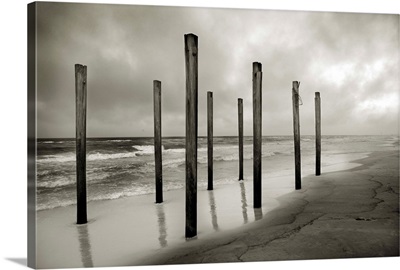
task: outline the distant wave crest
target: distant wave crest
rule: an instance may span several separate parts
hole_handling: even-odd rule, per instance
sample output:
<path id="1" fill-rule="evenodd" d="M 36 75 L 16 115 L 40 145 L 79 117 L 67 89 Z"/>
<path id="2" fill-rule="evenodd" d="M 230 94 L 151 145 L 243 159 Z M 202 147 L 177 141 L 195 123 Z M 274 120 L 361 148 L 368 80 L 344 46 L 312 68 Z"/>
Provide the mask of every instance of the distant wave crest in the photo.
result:
<path id="1" fill-rule="evenodd" d="M 88 154 L 87 159 L 89 161 L 103 160 L 112 159 L 131 158 L 137 156 L 137 152 L 112 153 L 108 154 L 109 153 L 96 153 Z M 76 161 L 76 156 L 73 154 L 70 154 L 66 155 L 48 155 L 38 160 L 38 163 L 51 163 L 56 162 L 54 163 L 63 162 L 71 162 Z"/>
<path id="2" fill-rule="evenodd" d="M 135 149 L 138 151 L 138 155 L 150 155 L 154 154 L 154 145 L 134 145 L 131 147 Z M 162 152 L 167 153 L 185 153 L 185 148 L 173 148 L 165 149 L 164 145 L 162 145 Z M 200 149 L 197 151 L 201 151 Z"/>

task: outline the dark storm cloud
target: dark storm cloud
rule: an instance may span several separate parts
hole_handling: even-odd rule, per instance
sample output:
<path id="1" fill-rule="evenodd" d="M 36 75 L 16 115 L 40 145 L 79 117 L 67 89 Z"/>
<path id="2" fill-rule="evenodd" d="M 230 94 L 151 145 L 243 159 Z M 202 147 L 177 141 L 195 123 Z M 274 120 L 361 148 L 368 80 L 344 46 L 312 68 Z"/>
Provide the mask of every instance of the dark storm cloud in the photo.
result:
<path id="1" fill-rule="evenodd" d="M 88 65 L 88 136 L 153 136 L 152 82 L 156 79 L 162 81 L 163 136 L 184 135 L 185 126 L 184 101 L 185 96 L 183 34 L 194 33 L 199 36 L 199 135 L 206 135 L 206 91 L 214 91 L 214 135 L 235 135 L 237 131 L 237 97 L 244 98 L 245 135 L 252 135 L 252 117 L 251 74 L 252 62 L 257 61 L 263 63 L 263 135 L 292 134 L 291 84 L 293 80 L 301 80 L 300 91 L 304 105 L 300 107 L 302 134 L 313 134 L 314 114 L 314 91 L 321 91 L 323 109 L 322 114 L 325 134 L 397 134 L 398 93 L 398 24 L 398 17 L 393 15 L 352 14 L 192 8 L 152 7 L 117 5 L 57 4 L 39 3 L 38 19 L 38 137 L 74 137 L 74 63 Z"/>

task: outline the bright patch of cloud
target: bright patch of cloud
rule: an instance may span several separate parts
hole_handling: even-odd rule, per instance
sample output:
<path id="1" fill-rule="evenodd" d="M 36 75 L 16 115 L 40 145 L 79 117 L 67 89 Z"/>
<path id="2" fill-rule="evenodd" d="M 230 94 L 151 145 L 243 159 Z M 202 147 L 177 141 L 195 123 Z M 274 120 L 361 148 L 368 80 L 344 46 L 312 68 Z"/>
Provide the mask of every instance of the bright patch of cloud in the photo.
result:
<path id="1" fill-rule="evenodd" d="M 379 77 L 384 70 L 384 69 L 386 65 L 386 61 L 382 59 L 379 59 L 371 64 L 367 64 L 365 65 L 363 70 L 363 74 L 366 79 L 370 81 L 375 79 Z"/>
<path id="2" fill-rule="evenodd" d="M 327 82 L 335 84 L 337 86 L 342 86 L 347 78 L 352 77 L 354 74 L 355 64 L 353 63 L 340 63 L 342 64 L 333 65 L 329 67 L 323 72 L 322 71 L 321 77 Z"/>
<path id="3" fill-rule="evenodd" d="M 372 114 L 383 114 L 389 112 L 393 112 L 397 111 L 399 104 L 399 95 L 396 93 L 388 93 L 376 99 L 369 99 L 362 102 L 358 105 L 357 110 L 360 112 Z"/>

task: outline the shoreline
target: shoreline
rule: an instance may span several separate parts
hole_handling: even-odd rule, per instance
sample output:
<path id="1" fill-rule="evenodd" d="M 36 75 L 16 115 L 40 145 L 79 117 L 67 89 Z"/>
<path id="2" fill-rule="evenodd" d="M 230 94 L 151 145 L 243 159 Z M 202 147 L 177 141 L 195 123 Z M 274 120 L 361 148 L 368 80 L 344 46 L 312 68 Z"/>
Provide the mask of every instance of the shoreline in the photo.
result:
<path id="1" fill-rule="evenodd" d="M 221 245 L 227 249 L 240 249 L 241 244 L 237 247 L 232 235 L 243 234 L 247 231 L 257 230 L 261 227 L 269 226 L 265 232 L 273 232 L 272 236 L 290 228 L 285 223 L 291 224 L 296 213 L 305 207 L 304 193 L 309 187 L 308 179 L 313 176 L 303 177 L 304 188 L 294 193 L 294 180 L 293 175 L 269 177 L 263 187 L 263 206 L 261 210 L 252 208 L 252 181 L 248 180 L 214 186 L 214 191 L 210 192 L 203 188 L 198 188 L 198 236 L 194 239 L 184 239 L 184 189 L 166 191 L 164 195 L 165 201 L 161 204 L 154 204 L 154 194 L 149 194 L 102 201 L 88 202 L 89 224 L 79 226 L 75 225 L 75 205 L 38 211 L 38 267 L 43 268 L 72 267 L 125 266 L 187 263 L 199 262 L 196 254 L 212 247 L 217 249 Z M 331 165 L 323 167 L 322 175 L 330 175 L 363 167 L 362 162 L 353 159 L 366 157 L 366 153 L 335 154 L 330 160 Z M 230 262 L 235 260 L 225 254 L 217 259 L 202 259 L 201 262 Z M 285 209 L 289 201 L 296 201 L 296 207 Z M 189 251 L 192 255 L 184 256 L 187 260 L 182 261 L 177 258 Z M 63 252 L 66 248 L 70 250 L 68 256 Z M 50 253 L 54 255 L 50 258 L 45 255 Z M 64 243 L 62 247 L 57 246 L 60 242 Z M 277 226 L 282 228 L 274 232 Z M 257 261 L 252 259 L 243 261 Z M 253 236 L 256 240 L 259 236 Z"/>
<path id="2" fill-rule="evenodd" d="M 292 192 L 277 198 L 281 205 L 265 215 L 263 219 L 253 223 L 220 235 L 212 239 L 203 239 L 173 250 L 161 251 L 149 258 L 142 260 L 140 264 L 175 264 L 198 263 L 239 262 L 317 259 L 352 258 L 381 257 L 399 256 L 399 215 L 398 150 L 393 151 L 371 152 L 368 157 L 352 161 L 362 165 L 341 171 L 331 172 L 322 171 L 322 176 L 308 176 L 303 178 L 304 185 L 302 190 Z"/>

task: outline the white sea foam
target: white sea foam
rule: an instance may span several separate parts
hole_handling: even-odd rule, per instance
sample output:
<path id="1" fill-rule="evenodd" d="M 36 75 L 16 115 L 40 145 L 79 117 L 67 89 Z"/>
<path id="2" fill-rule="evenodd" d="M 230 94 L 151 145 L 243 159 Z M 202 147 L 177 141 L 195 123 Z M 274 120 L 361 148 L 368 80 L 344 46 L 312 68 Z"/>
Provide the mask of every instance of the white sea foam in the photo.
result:
<path id="1" fill-rule="evenodd" d="M 123 190 L 116 192 L 115 191 L 110 193 L 105 192 L 101 193 L 93 194 L 88 197 L 88 201 L 112 200 L 121 198 L 154 193 L 154 187 L 151 185 L 144 185 L 140 186 L 138 185 L 134 188 L 127 188 Z M 56 202 L 52 201 L 47 203 L 37 204 L 37 210 L 43 210 L 52 209 L 60 207 L 64 207 L 77 204 L 72 200 L 60 200 Z M 183 184 L 179 183 L 172 183 L 165 186 L 165 191 L 170 190 L 174 190 L 183 188 Z"/>
<path id="2" fill-rule="evenodd" d="M 38 181 L 37 183 L 37 187 L 40 188 L 50 188 L 61 187 L 71 185 L 76 183 L 75 179 L 69 179 L 65 177 L 56 179 L 53 178 L 48 181 Z"/>
<path id="3" fill-rule="evenodd" d="M 54 143 L 59 144 L 64 143 L 64 141 L 56 141 L 58 142 L 54 141 L 40 141 L 37 143 L 46 144 L 56 144 Z"/>
<path id="4" fill-rule="evenodd" d="M 113 159 L 130 158 L 135 157 L 138 155 L 134 152 L 126 152 L 122 153 L 118 153 L 106 154 L 99 153 L 91 154 L 88 156 L 88 160 L 90 161 L 101 160 Z"/>
<path id="5" fill-rule="evenodd" d="M 167 149 L 165 151 L 163 147 L 163 152 L 168 153 L 185 153 L 186 149 L 185 151 L 185 148 L 181 148 Z"/>
<path id="6" fill-rule="evenodd" d="M 93 153 L 88 155 L 87 158 L 88 161 L 104 160 L 111 159 L 115 159 L 130 158 L 135 157 L 137 156 L 137 152 L 132 152 L 114 153 L 108 154 L 104 153 L 100 153 L 96 152 L 98 153 Z M 42 158 L 37 161 L 39 163 L 56 163 L 71 162 L 76 161 L 76 157 L 75 154 L 67 154 L 63 155 L 47 155 Z"/>
<path id="7" fill-rule="evenodd" d="M 44 163 L 61 162 L 59 163 L 66 162 L 76 161 L 76 156 L 73 154 L 67 154 L 63 155 L 46 155 L 36 161 L 39 163 Z"/>
<path id="8" fill-rule="evenodd" d="M 152 145 L 133 145 L 132 148 L 136 149 L 138 151 L 138 155 L 147 155 L 154 154 L 154 146 Z"/>
<path id="9" fill-rule="evenodd" d="M 239 160 L 239 156 L 238 153 L 233 153 L 235 154 L 221 155 L 214 155 L 214 161 L 235 161 Z M 251 160 L 253 157 L 253 153 L 249 152 L 245 153 L 244 154 L 244 160 Z M 208 162 L 207 160 L 207 156 L 202 156 L 204 157 L 198 157 L 198 162 L 204 164 Z M 275 152 L 263 152 L 262 155 L 262 157 L 270 157 L 275 155 Z"/>
<path id="10" fill-rule="evenodd" d="M 150 155 L 154 154 L 154 145 L 134 145 L 131 147 L 137 150 L 139 155 Z M 175 148 L 165 149 L 164 145 L 162 145 L 162 152 L 165 153 L 185 153 L 185 148 Z M 200 149 L 199 147 L 198 151 L 202 151 L 201 147 Z M 207 151 L 207 149 L 204 150 Z"/>
<path id="11" fill-rule="evenodd" d="M 185 162 L 185 158 L 179 158 L 175 159 L 164 159 L 162 162 L 162 166 L 168 168 L 175 168 L 179 166 L 184 164 Z M 155 165 L 155 162 L 153 160 L 152 162 L 148 162 L 147 164 L 153 166 Z"/>

